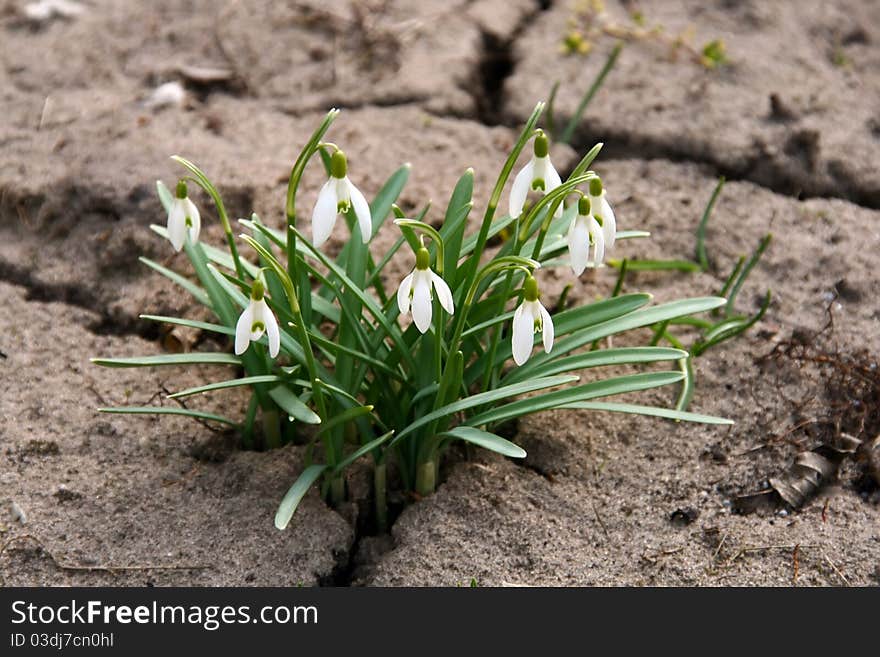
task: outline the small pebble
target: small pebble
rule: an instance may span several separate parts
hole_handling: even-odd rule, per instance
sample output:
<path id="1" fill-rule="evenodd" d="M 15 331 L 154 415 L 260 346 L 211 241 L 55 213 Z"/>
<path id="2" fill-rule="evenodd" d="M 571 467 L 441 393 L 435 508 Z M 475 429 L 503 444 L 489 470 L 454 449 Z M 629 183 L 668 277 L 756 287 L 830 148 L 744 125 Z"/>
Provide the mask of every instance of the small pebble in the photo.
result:
<path id="1" fill-rule="evenodd" d="M 29 19 L 36 22 L 45 22 L 56 17 L 65 18 L 72 18 L 81 15 L 85 9 L 81 4 L 68 0 L 41 0 L 37 2 L 28 3 L 24 8 L 24 15 Z"/>
<path id="2" fill-rule="evenodd" d="M 13 500 L 11 503 L 11 511 L 14 519 L 18 521 L 22 524 L 27 524 L 27 516 L 24 510 Z"/>
<path id="3" fill-rule="evenodd" d="M 174 81 L 165 83 L 156 88 L 144 102 L 144 106 L 149 108 L 156 109 L 172 106 L 180 107 L 184 104 L 186 97 L 186 93 L 184 88 L 179 81 Z"/>

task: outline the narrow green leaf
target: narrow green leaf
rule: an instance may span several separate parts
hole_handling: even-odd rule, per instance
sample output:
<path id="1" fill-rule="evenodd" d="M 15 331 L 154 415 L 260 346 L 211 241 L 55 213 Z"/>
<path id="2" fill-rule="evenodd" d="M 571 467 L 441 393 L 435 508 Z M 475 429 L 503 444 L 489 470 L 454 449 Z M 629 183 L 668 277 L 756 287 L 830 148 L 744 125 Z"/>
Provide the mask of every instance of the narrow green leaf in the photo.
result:
<path id="1" fill-rule="evenodd" d="M 211 302 L 206 292 L 201 288 L 183 276 L 145 257 L 139 257 L 139 261 L 161 274 L 187 291 L 201 304 L 207 307 L 211 308 Z"/>
<path id="2" fill-rule="evenodd" d="M 159 322 L 173 324 L 202 330 L 231 336 L 235 334 L 235 329 L 218 324 L 168 316 L 162 316 L 143 314 L 138 318 Z"/>
<path id="3" fill-rule="evenodd" d="M 190 353 L 117 358 L 92 358 L 91 362 L 103 367 L 145 367 L 202 364 L 227 365 L 241 365 L 241 359 L 233 354 L 212 352 L 194 352 Z"/>
<path id="4" fill-rule="evenodd" d="M 560 408 L 616 412 L 661 417 L 675 420 L 718 425 L 733 425 L 733 421 L 725 418 L 658 407 L 622 403 L 604 402 L 575 402 L 563 406 Z"/>
<path id="5" fill-rule="evenodd" d="M 699 271 L 701 269 L 699 264 L 686 260 L 641 260 L 627 259 L 627 269 L 631 271 L 659 271 L 670 270 L 691 273 Z M 612 267 L 619 268 L 622 266 L 622 261 L 615 259 L 608 259 L 607 264 Z"/>
<path id="6" fill-rule="evenodd" d="M 440 435 L 449 437 L 471 443 L 502 455 L 514 458 L 524 458 L 527 454 L 521 447 L 495 434 L 472 427 L 468 426 L 460 426 L 444 432 Z"/>
<path id="7" fill-rule="evenodd" d="M 321 424 L 321 418 L 316 414 L 285 385 L 281 385 L 274 388 L 269 391 L 269 395 L 279 406 L 283 410 L 291 417 L 308 424 Z"/>
<path id="8" fill-rule="evenodd" d="M 97 409 L 99 412 L 113 414 L 144 414 L 167 415 L 180 415 L 204 420 L 208 420 L 233 426 L 238 426 L 238 423 L 226 417 L 207 412 L 177 407 L 156 407 L 152 406 L 140 407 L 133 407 L 115 407 L 101 408 Z"/>
<path id="9" fill-rule="evenodd" d="M 703 271 L 708 271 L 709 267 L 708 257 L 705 246 L 705 236 L 707 225 L 715 204 L 725 183 L 725 177 L 721 176 L 702 215 L 696 234 L 696 259 Z"/>
<path id="10" fill-rule="evenodd" d="M 370 405 L 352 407 L 334 415 L 321 425 L 319 434 L 325 434 L 337 426 L 341 426 L 360 417 L 371 413 L 374 407 Z"/>
<path id="11" fill-rule="evenodd" d="M 681 359 L 688 356 L 688 351 L 663 347 L 635 347 L 631 348 L 616 348 L 599 350 L 550 361 L 528 372 L 528 377 L 553 375 L 560 373 L 601 366 L 658 362 Z M 502 380 L 506 383 L 512 383 L 522 378 L 521 369 L 514 369 Z"/>
<path id="12" fill-rule="evenodd" d="M 277 510 L 274 521 L 277 529 L 282 530 L 287 527 L 293 515 L 302 499 L 310 487 L 317 481 L 327 468 L 326 465 L 318 464 L 314 464 L 307 467 L 300 475 L 284 496 Z"/>
<path id="13" fill-rule="evenodd" d="M 370 206 L 374 233 L 379 229 L 391 210 L 392 205 L 396 202 L 408 179 L 410 173 L 411 165 L 407 163 L 402 166 L 392 174 L 376 195 Z"/>
<path id="14" fill-rule="evenodd" d="M 343 459 L 334 467 L 333 472 L 338 473 L 353 463 L 362 456 L 379 447 L 393 436 L 393 430 L 388 432 L 369 442 L 363 445 Z"/>
<path id="15" fill-rule="evenodd" d="M 157 192 L 160 200 L 166 213 L 170 213 L 171 208 L 173 204 L 173 195 L 166 185 L 160 180 L 156 181 Z"/>
<path id="16" fill-rule="evenodd" d="M 574 113 L 567 124 L 559 140 L 562 143 L 570 143 L 585 111 L 595 94 L 602 85 L 606 77 L 614 66 L 623 48 L 623 41 L 618 41 L 599 73 L 580 101 Z"/>
<path id="17" fill-rule="evenodd" d="M 417 419 L 401 431 L 393 440 L 389 446 L 393 445 L 416 430 L 432 421 L 467 409 L 525 393 L 571 383 L 579 379 L 575 376 L 555 376 L 553 377 L 539 378 L 515 384 L 500 387 L 486 392 L 475 394 L 442 407 Z"/>
<path id="18" fill-rule="evenodd" d="M 228 380 L 187 389 L 168 395 L 168 398 L 179 398 L 216 390 L 242 386 L 247 386 L 262 383 L 272 383 L 284 380 L 280 376 L 274 375 L 258 375 Z"/>
<path id="19" fill-rule="evenodd" d="M 612 378 L 550 392 L 509 403 L 477 415 L 466 420 L 467 425 L 477 426 L 504 421 L 532 413 L 559 407 L 569 403 L 648 389 L 682 381 L 683 375 L 679 372 L 648 372 Z"/>

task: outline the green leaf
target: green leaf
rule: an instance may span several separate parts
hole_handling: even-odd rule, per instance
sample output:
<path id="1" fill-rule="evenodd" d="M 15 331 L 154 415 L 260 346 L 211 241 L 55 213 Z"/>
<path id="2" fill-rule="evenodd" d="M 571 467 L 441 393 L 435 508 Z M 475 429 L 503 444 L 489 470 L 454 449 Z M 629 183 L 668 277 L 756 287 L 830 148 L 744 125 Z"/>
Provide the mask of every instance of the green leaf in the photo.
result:
<path id="1" fill-rule="evenodd" d="M 168 395 L 168 398 L 179 398 L 211 391 L 233 387 L 246 386 L 262 383 L 274 383 L 284 380 L 276 375 L 259 375 L 228 380 L 187 389 Z"/>
<path id="2" fill-rule="evenodd" d="M 322 424 L 318 434 L 324 434 L 336 427 L 343 425 L 364 415 L 368 415 L 372 412 L 374 407 L 370 405 L 352 407 L 334 415 Z"/>
<path id="3" fill-rule="evenodd" d="M 561 143 L 570 143 L 585 111 L 595 94 L 602 85 L 606 77 L 614 66 L 623 48 L 623 41 L 618 41 L 599 73 L 594 80 L 581 99 L 575 111 L 558 140 Z"/>
<path id="4" fill-rule="evenodd" d="M 509 457 L 516 458 L 524 458 L 527 454 L 521 447 L 493 433 L 488 432 L 469 426 L 460 426 L 444 432 L 440 436 L 446 436 L 468 442 Z"/>
<path id="5" fill-rule="evenodd" d="M 395 444 L 405 437 L 419 428 L 435 420 L 467 409 L 525 393 L 566 384 L 578 380 L 577 376 L 557 376 L 553 377 L 539 378 L 515 384 L 500 387 L 486 392 L 475 394 L 442 407 L 417 419 L 401 431 L 393 440 L 390 446 Z"/>
<path id="6" fill-rule="evenodd" d="M 166 185 L 160 180 L 156 181 L 157 192 L 160 200 L 166 213 L 170 213 L 171 208 L 173 204 L 173 195 Z"/>
<path id="7" fill-rule="evenodd" d="M 707 224 L 719 195 L 725 183 L 725 177 L 721 176 L 702 215 L 696 234 L 696 259 L 703 271 L 708 271 L 709 267 L 708 257 L 705 246 L 705 236 Z"/>
<path id="8" fill-rule="evenodd" d="M 184 326 L 201 330 L 232 336 L 235 334 L 235 329 L 218 324 L 167 316 L 162 316 L 143 314 L 138 318 L 159 322 Z"/>
<path id="9" fill-rule="evenodd" d="M 554 375 L 560 373 L 601 366 L 644 363 L 676 360 L 688 357 L 688 352 L 678 349 L 662 347 L 634 347 L 632 348 L 616 348 L 594 351 L 565 358 L 556 359 L 535 368 L 528 373 L 529 377 Z M 521 379 L 520 369 L 511 370 L 509 375 L 503 379 L 505 383 L 511 383 Z"/>
<path id="10" fill-rule="evenodd" d="M 581 409 L 635 414 L 661 417 L 675 420 L 720 425 L 730 425 L 734 424 L 733 420 L 702 414 L 685 412 L 677 410 L 658 407 L 621 403 L 604 402 L 574 402 L 559 408 L 574 409 Z"/>
<path id="11" fill-rule="evenodd" d="M 631 239 L 646 238 L 650 237 L 651 233 L 647 231 L 633 230 L 628 231 L 618 231 L 615 238 L 617 241 L 622 240 Z"/>
<path id="12" fill-rule="evenodd" d="M 277 529 L 282 530 L 287 527 L 293 515 L 302 499 L 310 487 L 317 481 L 327 468 L 329 466 L 318 464 L 314 464 L 307 467 L 300 475 L 287 492 L 279 505 L 275 517 L 275 525 Z"/>
<path id="13" fill-rule="evenodd" d="M 472 207 L 472 199 L 474 179 L 474 170 L 469 168 L 458 180 L 454 189 L 447 207 L 440 233 L 446 245 L 444 268 L 444 272 L 454 272 L 461 254 L 461 248 L 467 223 L 467 218 Z"/>
<path id="14" fill-rule="evenodd" d="M 204 289 L 201 288 L 183 276 L 145 257 L 139 257 L 139 261 L 161 274 L 187 291 L 201 304 L 207 307 L 211 308 L 211 301 Z"/>
<path id="15" fill-rule="evenodd" d="M 291 417 L 308 424 L 321 424 L 321 418 L 315 413 L 298 397 L 285 385 L 281 385 L 274 388 L 269 391 L 269 395 L 278 405 L 283 410 Z"/>
<path id="16" fill-rule="evenodd" d="M 392 205 L 396 202 L 408 179 L 410 173 L 411 165 L 407 163 L 402 166 L 392 174 L 376 195 L 370 206 L 373 228 L 373 235 L 379 229 L 391 210 Z"/>
<path id="17" fill-rule="evenodd" d="M 101 408 L 97 409 L 99 412 L 113 414 L 145 414 L 168 415 L 180 415 L 204 420 L 208 420 L 233 426 L 238 426 L 238 423 L 226 417 L 207 412 L 177 407 L 155 407 L 151 406 L 141 407 L 133 407 L 115 407 Z"/>
<path id="18" fill-rule="evenodd" d="M 334 474 L 338 473 L 353 463 L 362 456 L 377 448 L 393 436 L 394 432 L 390 431 L 381 436 L 363 445 L 343 459 L 333 469 Z"/>
<path id="19" fill-rule="evenodd" d="M 143 367 L 201 364 L 227 365 L 241 365 L 241 359 L 231 354 L 212 352 L 193 352 L 191 353 L 117 358 L 92 358 L 91 362 L 103 367 Z"/>
<path id="20" fill-rule="evenodd" d="M 569 403 L 648 389 L 682 381 L 683 375 L 679 372 L 648 372 L 612 378 L 550 392 L 509 403 L 477 415 L 466 420 L 467 425 L 478 426 L 508 420 L 539 411 L 557 408 Z"/>
<path id="21" fill-rule="evenodd" d="M 643 309 L 597 324 L 575 333 L 555 344 L 551 354 L 542 353 L 534 355 L 524 367 L 535 367 L 600 338 L 683 316 L 707 311 L 724 305 L 725 299 L 717 297 L 699 297 L 679 300 Z M 495 364 L 503 362 L 511 356 L 511 348 L 509 342 L 500 350 Z"/>
<path id="22" fill-rule="evenodd" d="M 639 260 L 627 259 L 627 269 L 630 271 L 661 271 L 670 270 L 691 273 L 696 272 L 701 270 L 700 265 L 696 263 L 686 260 Z M 621 267 L 622 261 L 615 259 L 608 259 L 607 264 L 612 267 L 617 268 Z"/>

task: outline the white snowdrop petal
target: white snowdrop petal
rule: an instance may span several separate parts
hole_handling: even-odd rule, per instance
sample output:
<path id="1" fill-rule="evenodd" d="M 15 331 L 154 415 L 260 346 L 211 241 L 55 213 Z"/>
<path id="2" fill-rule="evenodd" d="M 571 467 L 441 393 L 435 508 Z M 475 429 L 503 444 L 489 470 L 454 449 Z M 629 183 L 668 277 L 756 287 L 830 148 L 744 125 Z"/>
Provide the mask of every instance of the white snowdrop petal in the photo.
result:
<path id="1" fill-rule="evenodd" d="M 433 272 L 430 272 L 439 303 L 450 315 L 454 314 L 454 304 L 451 291 L 447 283 L 437 274 Z"/>
<path id="2" fill-rule="evenodd" d="M 554 344 L 555 331 L 552 318 L 548 311 L 539 303 L 539 307 L 542 318 L 542 333 L 544 349 L 546 353 L 550 353 Z"/>
<path id="3" fill-rule="evenodd" d="M 416 326 L 421 333 L 426 333 L 430 326 L 432 314 L 432 308 L 430 290 L 431 281 L 429 277 L 423 276 L 417 269 L 415 279 L 413 283 L 412 310 L 412 314 L 413 320 Z"/>
<path id="4" fill-rule="evenodd" d="M 280 350 L 280 333 L 278 323 L 272 311 L 263 301 L 266 306 L 263 318 L 265 324 L 269 347 L 269 353 L 272 358 L 276 358 Z"/>
<path id="5" fill-rule="evenodd" d="M 604 192 L 601 198 L 601 215 L 603 219 L 603 230 L 605 246 L 610 249 L 614 246 L 616 235 L 616 219 L 610 204 L 607 200 Z"/>
<path id="6" fill-rule="evenodd" d="M 599 224 L 594 217 L 590 216 L 590 227 L 589 232 L 593 239 L 593 266 L 598 267 L 604 262 L 605 248 L 605 235 L 603 229 Z"/>
<path id="7" fill-rule="evenodd" d="M 250 340 L 251 327 L 253 322 L 254 311 L 253 304 L 249 304 L 244 310 L 240 316 L 236 325 L 235 340 L 235 355 L 241 355 L 247 350 Z"/>
<path id="8" fill-rule="evenodd" d="M 348 186 L 352 205 L 357 219 L 361 234 L 362 240 L 365 243 L 369 242 L 372 234 L 372 219 L 369 205 L 364 196 L 354 185 L 349 182 Z"/>
<path id="9" fill-rule="evenodd" d="M 184 199 L 185 215 L 189 217 L 191 225 L 188 228 L 189 237 L 191 242 L 194 243 L 198 242 L 201 227 L 200 214 L 198 209 L 194 203 L 188 198 Z"/>
<path id="10" fill-rule="evenodd" d="M 549 157 L 546 158 L 545 177 L 545 193 L 548 193 L 555 189 L 561 185 L 561 179 L 558 173 L 549 158 Z M 560 203 L 554 215 L 555 219 L 562 216 L 564 209 L 564 204 Z"/>
<path id="11" fill-rule="evenodd" d="M 523 302 L 517 309 L 514 314 L 512 329 L 512 349 L 514 361 L 518 365 L 523 365 L 530 357 L 534 340 L 534 318 L 529 307 L 527 305 L 528 302 Z"/>
<path id="12" fill-rule="evenodd" d="M 533 159 L 522 168 L 515 178 L 510 192 L 509 203 L 509 212 L 511 217 L 519 217 L 522 212 L 532 181 L 535 164 Z"/>
<path id="13" fill-rule="evenodd" d="M 313 243 L 316 247 L 320 247 L 330 235 L 333 229 L 337 215 L 338 197 L 336 180 L 331 177 L 322 187 L 319 193 L 317 201 L 313 211 L 312 218 Z"/>
<path id="14" fill-rule="evenodd" d="M 576 217 L 572 222 L 567 236 L 571 265 L 575 276 L 580 276 L 586 268 L 589 260 L 589 234 L 585 222 L 582 217 Z"/>
<path id="15" fill-rule="evenodd" d="M 411 294 L 415 270 L 409 274 L 401 282 L 397 292 L 397 300 L 399 309 L 401 314 L 405 314 L 409 311 L 411 300 Z"/>
<path id="16" fill-rule="evenodd" d="M 179 252 L 183 247 L 186 237 L 186 227 L 185 223 L 186 211 L 185 207 L 183 203 L 183 199 L 175 198 L 169 211 L 167 227 L 168 233 L 168 237 L 175 251 Z"/>

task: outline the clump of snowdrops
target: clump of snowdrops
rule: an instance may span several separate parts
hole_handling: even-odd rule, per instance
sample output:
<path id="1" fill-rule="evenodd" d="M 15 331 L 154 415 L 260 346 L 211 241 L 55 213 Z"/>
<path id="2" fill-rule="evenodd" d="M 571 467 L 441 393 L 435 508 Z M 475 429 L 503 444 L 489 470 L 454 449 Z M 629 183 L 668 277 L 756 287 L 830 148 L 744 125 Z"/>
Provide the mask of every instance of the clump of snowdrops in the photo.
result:
<path id="1" fill-rule="evenodd" d="M 409 166 L 398 168 L 368 202 L 340 147 L 323 139 L 339 113 L 331 110 L 300 152 L 290 174 L 283 225 L 274 227 L 254 214 L 232 226 L 219 191 L 202 170 L 187 159 L 173 157 L 187 172 L 172 191 L 160 182 L 157 190 L 167 212 L 167 225 L 151 227 L 189 258 L 196 280 L 141 259 L 211 311 L 215 322 L 156 316 L 146 318 L 214 333 L 233 344 L 225 351 L 94 359 L 100 365 L 115 367 L 225 365 L 236 376 L 171 394 L 178 399 L 240 385 L 253 393 L 239 420 L 176 405 L 100 409 L 116 413 L 173 413 L 235 426 L 245 447 L 273 448 L 289 442 L 307 442 L 307 463 L 281 501 L 274 521 L 285 529 L 304 494 L 315 484 L 331 505 L 346 499 L 345 469 L 366 456 L 373 464 L 376 523 L 381 530 L 387 521 L 387 468 L 392 463 L 404 488 L 423 497 L 435 490 L 442 455 L 454 441 L 462 441 L 517 459 L 526 451 L 497 433 L 500 424 L 548 409 L 584 409 L 643 414 L 682 420 L 723 423 L 727 420 L 677 410 L 599 399 L 681 382 L 685 373 L 668 365 L 687 358 L 685 350 L 655 346 L 601 348 L 601 338 L 716 309 L 726 302 L 720 297 L 689 298 L 652 306 L 649 293 L 623 294 L 552 314 L 541 296 L 541 276 L 547 267 L 565 267 L 573 278 L 602 265 L 605 255 L 625 240 L 649 235 L 644 231 L 619 231 L 605 182 L 588 168 L 602 147 L 597 143 L 563 182 L 550 159 L 548 136 L 537 126 L 544 104 L 537 105 L 503 165 L 480 218 L 474 219 L 473 170 L 467 169 L 454 186 L 438 229 L 427 221 L 430 208 L 406 218 L 395 203 L 408 178 Z M 194 183 L 210 195 L 226 236 L 225 249 L 198 241 L 202 215 L 187 193 Z M 323 165 L 327 177 L 314 206 L 303 212 L 296 202 L 305 169 Z M 382 273 L 399 250 L 410 251 L 413 271 L 386 289 Z M 661 367 L 615 377 L 596 375 L 583 382 L 577 372 L 612 365 L 657 364 Z M 400 236 L 389 250 L 375 251 L 369 245 L 380 226 L 393 219 Z M 340 216 L 351 236 L 335 257 L 323 248 Z M 524 150 L 531 158 L 514 176 L 505 212 L 499 212 L 503 192 Z M 501 235 L 501 246 L 486 250 L 491 238 Z"/>

